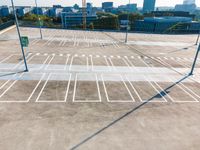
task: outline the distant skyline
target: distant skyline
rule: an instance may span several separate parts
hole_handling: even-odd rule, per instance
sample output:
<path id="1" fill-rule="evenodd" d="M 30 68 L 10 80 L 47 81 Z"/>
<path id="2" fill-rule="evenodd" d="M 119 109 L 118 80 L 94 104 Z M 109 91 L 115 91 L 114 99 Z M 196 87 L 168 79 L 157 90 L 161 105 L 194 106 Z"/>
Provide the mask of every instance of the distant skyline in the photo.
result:
<path id="1" fill-rule="evenodd" d="M 82 0 L 73 0 L 69 1 L 65 0 L 38 0 L 38 5 L 41 6 L 48 6 L 57 5 L 68 6 L 72 6 L 76 3 L 81 6 L 82 2 Z M 97 6 L 100 7 L 102 2 L 112 1 L 114 2 L 114 6 L 117 7 L 117 6 L 127 4 L 129 0 L 87 0 L 87 2 L 89 2 L 93 3 L 93 6 Z M 182 4 L 183 2 L 183 0 L 156 0 L 156 7 L 161 6 L 175 6 L 177 4 Z M 22 6 L 34 6 L 34 0 L 28 0 L 28 3 L 27 0 L 14 0 L 15 5 Z M 137 3 L 139 8 L 143 6 L 143 0 L 131 0 L 131 3 Z M 11 5 L 10 0 L 0 0 L 0 5 Z M 198 7 L 200 7 L 200 0 L 199 0 L 195 2 Z"/>

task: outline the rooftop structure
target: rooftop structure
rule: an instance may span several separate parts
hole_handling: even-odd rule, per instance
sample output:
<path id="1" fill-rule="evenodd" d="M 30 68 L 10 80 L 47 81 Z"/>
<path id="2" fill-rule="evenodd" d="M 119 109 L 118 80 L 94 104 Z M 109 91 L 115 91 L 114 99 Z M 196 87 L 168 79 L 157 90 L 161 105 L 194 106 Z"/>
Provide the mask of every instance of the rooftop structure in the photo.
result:
<path id="1" fill-rule="evenodd" d="M 143 19 L 145 20 L 140 20 L 135 22 L 133 27 L 133 30 L 138 31 L 152 32 L 159 33 L 173 32 L 186 33 L 197 33 L 199 32 L 200 24 L 199 22 L 195 22 L 191 20 L 193 19 L 189 17 L 172 17 L 169 16 L 165 17 L 147 17 Z"/>
<path id="2" fill-rule="evenodd" d="M 0 17 L 5 17 L 9 15 L 10 13 L 8 6 L 0 6 Z"/>

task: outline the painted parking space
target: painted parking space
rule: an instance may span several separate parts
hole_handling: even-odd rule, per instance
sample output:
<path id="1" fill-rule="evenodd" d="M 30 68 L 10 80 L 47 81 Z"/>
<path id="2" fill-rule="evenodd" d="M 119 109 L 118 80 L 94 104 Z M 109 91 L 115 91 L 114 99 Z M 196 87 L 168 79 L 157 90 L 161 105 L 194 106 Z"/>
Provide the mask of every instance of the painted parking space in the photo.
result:
<path id="1" fill-rule="evenodd" d="M 0 69 L 7 69 L 10 70 L 8 69 L 12 70 L 19 66 L 22 62 L 22 57 L 19 55 L 11 55 L 7 57 L 2 60 L 0 64 Z"/>
<path id="2" fill-rule="evenodd" d="M 2 63 L 15 64 L 20 62 L 21 55 L 11 55 L 9 56 L 3 60 L 2 60 L 1 64 Z"/>
<path id="3" fill-rule="evenodd" d="M 6 80 L 0 80 L 0 95 L 3 94 L 3 93 L 14 81 L 10 79 Z"/>
<path id="4" fill-rule="evenodd" d="M 42 88 L 39 93 L 37 97 L 36 102 L 66 102 L 67 100 L 68 92 L 70 84 L 71 76 L 71 74 L 49 74 L 46 80 L 41 82 L 42 86 L 43 84 Z"/>
<path id="5" fill-rule="evenodd" d="M 30 64 L 44 64 L 50 56 L 41 55 L 35 54 L 37 55 L 33 56 L 33 58 L 29 61 L 27 62 Z"/>
<path id="6" fill-rule="evenodd" d="M 93 66 L 109 66 L 108 62 L 106 58 L 107 57 L 103 57 L 103 58 L 97 55 L 97 56 L 92 57 L 92 55 L 90 58 Z"/>
<path id="7" fill-rule="evenodd" d="M 174 68 L 184 68 L 186 67 L 182 64 L 181 64 L 174 60 L 170 60 L 168 61 L 164 59 L 160 58 L 158 58 L 159 61 L 164 63 L 165 64 L 166 64 Z"/>
<path id="8" fill-rule="evenodd" d="M 178 84 L 173 83 L 175 82 L 164 83 L 160 82 L 159 85 L 161 87 L 164 89 L 168 89 L 164 91 L 166 92 L 168 97 L 166 97 L 166 99 L 171 101 L 174 102 L 180 103 L 191 102 L 198 102 L 197 98 L 191 94 L 184 88 Z"/>
<path id="9" fill-rule="evenodd" d="M 137 67 L 142 67 L 145 65 L 140 61 L 141 57 L 139 56 L 135 56 L 137 57 L 126 58 L 127 62 L 128 61 L 130 65 L 134 67 L 134 66 Z"/>
<path id="10" fill-rule="evenodd" d="M 196 98 L 196 100 L 200 101 L 200 87 L 199 83 L 184 82 L 182 84 L 188 92 Z"/>
<path id="11" fill-rule="evenodd" d="M 75 55 L 74 57 L 72 56 L 69 70 L 72 71 L 88 71 L 88 57 L 82 56 L 83 57 L 79 57 Z M 83 67 L 78 67 L 80 66 L 85 66 Z"/>
<path id="12" fill-rule="evenodd" d="M 6 56 L 1 55 L 0 58 L 0 63 L 2 63 L 6 60 L 10 58 L 12 55 Z"/>
<path id="13" fill-rule="evenodd" d="M 102 77 L 103 84 L 106 95 L 107 101 L 110 102 L 135 102 L 135 100 L 130 91 L 128 87 L 127 88 L 128 81 L 127 83 L 123 80 L 122 76 L 113 74 L 114 75 L 108 74 L 103 74 Z M 116 94 L 116 93 L 120 93 L 121 94 Z M 113 81 L 114 80 L 116 81 Z"/>
<path id="14" fill-rule="evenodd" d="M 109 60 L 113 67 L 120 66 L 129 66 L 128 63 L 124 60 L 125 59 L 120 57 L 118 58 L 109 58 Z"/>
<path id="15" fill-rule="evenodd" d="M 4 91 L 0 96 L 0 102 L 29 102 L 30 99 L 35 90 L 39 84 L 40 80 L 38 80 L 38 78 L 42 79 L 43 75 L 44 74 L 35 74 L 33 75 L 23 74 L 21 75 L 10 83 L 9 85 L 5 86 Z M 18 96 L 15 95 L 17 94 Z M 23 81 L 22 79 L 23 77 Z"/>
<path id="16" fill-rule="evenodd" d="M 99 82 L 96 74 L 76 74 L 75 81 L 74 91 L 73 98 L 73 102 L 101 102 L 101 96 L 99 88 Z"/>
<path id="17" fill-rule="evenodd" d="M 49 62 L 46 68 L 44 69 L 51 70 L 65 70 L 66 68 L 67 62 L 68 64 L 69 56 L 58 55 L 57 57 L 57 55 L 53 55 L 53 56 Z"/>
<path id="18" fill-rule="evenodd" d="M 166 99 L 169 100 L 173 101 L 174 102 L 183 102 L 183 101 L 180 97 L 180 101 L 176 96 L 180 94 L 181 93 L 176 92 L 176 90 L 183 92 L 183 95 L 185 95 L 184 100 L 184 102 L 197 102 L 197 100 L 193 95 L 193 94 L 196 95 L 192 90 L 185 86 L 181 83 L 177 84 L 172 84 L 178 81 L 180 80 L 169 76 L 166 76 L 166 78 L 170 83 L 171 87 L 172 85 L 171 89 L 173 89 L 173 91 L 170 95 L 168 91 L 163 90 L 167 88 L 168 87 L 164 87 L 163 84 L 164 83 L 156 83 L 159 88 L 161 88 L 162 91 L 165 96 L 167 95 Z M 153 65 L 151 63 L 150 65 L 148 64 L 143 60 L 142 60 L 144 64 L 152 70 Z M 159 71 L 164 73 L 163 70 L 161 70 Z M 190 101 L 186 100 L 189 99 Z"/>
<path id="19" fill-rule="evenodd" d="M 153 82 L 145 82 L 139 81 L 137 82 L 131 82 L 132 87 L 137 91 L 138 95 L 140 101 L 144 102 L 150 100 L 150 102 L 166 102 L 166 99 L 164 98 L 164 94 L 159 92 L 162 90 L 157 89 L 156 84 Z"/>

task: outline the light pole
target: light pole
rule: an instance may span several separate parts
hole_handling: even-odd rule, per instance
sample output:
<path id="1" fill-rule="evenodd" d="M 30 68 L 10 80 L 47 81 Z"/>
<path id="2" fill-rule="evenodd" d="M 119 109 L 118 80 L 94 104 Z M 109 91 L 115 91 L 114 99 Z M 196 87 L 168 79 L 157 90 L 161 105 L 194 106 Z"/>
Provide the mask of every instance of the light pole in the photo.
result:
<path id="1" fill-rule="evenodd" d="M 199 30 L 196 42 L 195 46 L 196 44 L 197 46 L 200 36 L 200 28 Z"/>
<path id="2" fill-rule="evenodd" d="M 39 16 L 38 5 L 37 4 L 37 0 L 35 0 L 36 10 L 37 15 L 40 28 L 40 35 L 41 39 L 43 39 L 42 30 L 41 24 L 41 20 Z"/>
<path id="3" fill-rule="evenodd" d="M 196 54 L 194 60 L 191 70 L 191 73 L 190 71 L 189 75 L 193 75 L 194 70 L 197 60 L 200 50 L 200 43 L 199 46 L 198 46 Z"/>
<path id="4" fill-rule="evenodd" d="M 129 15 L 130 11 L 129 13 L 130 9 L 130 0 L 129 1 L 128 12 L 127 16 L 127 20 L 126 33 L 125 42 L 126 44 L 128 40 L 128 36 L 129 24 Z"/>
<path id="5" fill-rule="evenodd" d="M 24 50 L 24 48 L 22 44 L 21 33 L 20 35 L 19 25 L 16 12 L 15 9 L 14 3 L 13 0 L 11 0 L 13 12 L 14 14 L 16 25 L 17 30 L 19 38 L 21 49 L 23 57 L 25 68 L 25 70 L 23 71 L 28 72 L 28 68 L 25 55 Z"/>

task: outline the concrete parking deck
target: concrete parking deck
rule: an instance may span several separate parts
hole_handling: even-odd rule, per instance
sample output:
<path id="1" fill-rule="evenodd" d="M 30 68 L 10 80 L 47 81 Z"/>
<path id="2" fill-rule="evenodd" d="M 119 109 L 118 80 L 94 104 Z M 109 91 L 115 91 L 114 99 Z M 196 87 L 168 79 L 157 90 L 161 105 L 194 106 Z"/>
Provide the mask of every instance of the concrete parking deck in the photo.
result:
<path id="1" fill-rule="evenodd" d="M 200 63 L 198 58 L 194 76 L 187 76 L 190 71 L 197 47 L 195 44 L 196 35 L 168 35 L 131 33 L 127 44 L 124 43 L 125 34 L 113 32 L 77 31 L 71 30 L 43 29 L 44 37 L 43 41 L 39 39 L 39 30 L 35 28 L 20 28 L 23 35 L 29 36 L 30 44 L 26 49 L 29 72 L 23 72 L 24 66 L 20 51 L 19 42 L 17 38 L 16 30 L 12 29 L 0 35 L 0 139 L 0 147 L 4 150 L 34 150 L 38 149 L 45 150 L 65 150 L 69 149 L 92 150 L 127 150 L 131 149 L 138 150 L 167 150 L 171 149 L 182 150 L 199 150 L 200 126 L 199 116 L 200 112 Z"/>

